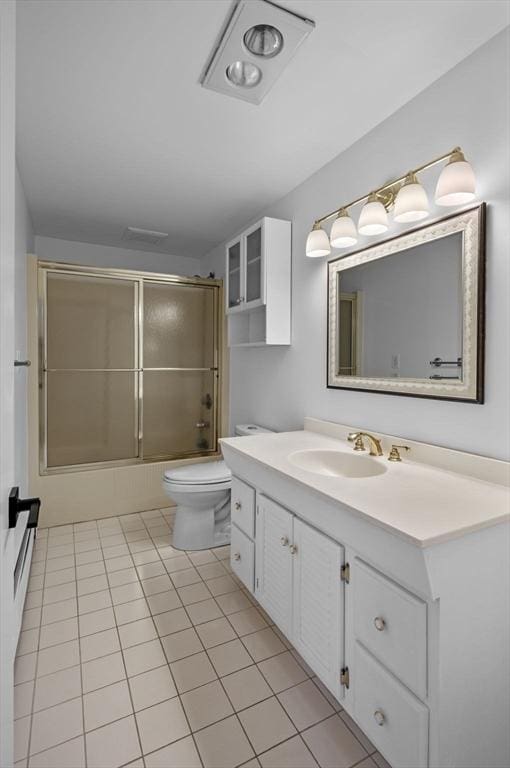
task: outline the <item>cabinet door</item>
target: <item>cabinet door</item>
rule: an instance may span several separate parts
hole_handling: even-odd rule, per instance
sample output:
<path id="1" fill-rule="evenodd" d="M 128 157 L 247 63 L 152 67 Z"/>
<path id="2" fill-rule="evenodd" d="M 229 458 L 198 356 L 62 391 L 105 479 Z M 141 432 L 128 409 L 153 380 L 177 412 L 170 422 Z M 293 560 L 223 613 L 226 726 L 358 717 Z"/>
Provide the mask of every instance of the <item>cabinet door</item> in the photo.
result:
<path id="1" fill-rule="evenodd" d="M 292 575 L 293 557 L 290 550 L 292 542 L 292 515 L 282 507 L 260 494 L 257 498 L 256 533 L 256 567 L 255 596 L 283 633 L 289 636 L 292 628 Z"/>
<path id="2" fill-rule="evenodd" d="M 263 304 L 264 300 L 264 232 L 262 224 L 258 224 L 243 235 L 244 241 L 245 266 L 244 271 L 245 287 L 243 292 L 245 307 L 254 307 Z"/>
<path id="3" fill-rule="evenodd" d="M 226 276 L 227 280 L 226 301 L 226 307 L 227 313 L 240 309 L 240 306 L 243 300 L 242 291 L 243 280 L 242 267 L 242 241 L 239 239 L 227 245 L 226 252 Z"/>
<path id="4" fill-rule="evenodd" d="M 315 529 L 295 518 L 293 542 L 295 548 L 293 557 L 294 577 L 293 597 L 294 601 L 292 643 L 318 676 L 337 698 L 341 695 L 340 672 L 343 662 L 343 615 L 344 585 L 341 579 L 341 566 L 343 562 L 343 547 Z"/>

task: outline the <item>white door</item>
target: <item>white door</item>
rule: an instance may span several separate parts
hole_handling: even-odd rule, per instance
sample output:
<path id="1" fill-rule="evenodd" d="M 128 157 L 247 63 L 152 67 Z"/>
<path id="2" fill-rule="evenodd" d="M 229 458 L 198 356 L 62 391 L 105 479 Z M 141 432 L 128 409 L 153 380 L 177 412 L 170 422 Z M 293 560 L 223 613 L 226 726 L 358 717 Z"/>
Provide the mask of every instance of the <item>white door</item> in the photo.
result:
<path id="1" fill-rule="evenodd" d="M 293 557 L 291 553 L 293 522 L 293 517 L 286 509 L 260 494 L 257 499 L 256 534 L 256 563 L 255 596 L 262 606 L 285 635 L 289 637 L 292 629 L 292 575 Z"/>
<path id="2" fill-rule="evenodd" d="M 343 662 L 343 617 L 344 583 L 341 579 L 341 568 L 344 557 L 343 547 L 337 543 L 295 517 L 294 521 L 293 590 L 294 605 L 292 642 L 302 656 L 337 698 L 341 695 L 340 672 Z"/>
<path id="3" fill-rule="evenodd" d="M 8 527 L 8 497 L 10 488 L 14 485 L 14 277 L 15 187 L 15 137 L 14 133 L 15 111 L 14 93 L 15 85 L 15 3 L 11 0 L 3 0 L 0 4 L 0 765 L 4 768 L 9 768 L 13 761 L 13 666 L 15 647 L 13 611 L 14 584 L 13 539 Z"/>

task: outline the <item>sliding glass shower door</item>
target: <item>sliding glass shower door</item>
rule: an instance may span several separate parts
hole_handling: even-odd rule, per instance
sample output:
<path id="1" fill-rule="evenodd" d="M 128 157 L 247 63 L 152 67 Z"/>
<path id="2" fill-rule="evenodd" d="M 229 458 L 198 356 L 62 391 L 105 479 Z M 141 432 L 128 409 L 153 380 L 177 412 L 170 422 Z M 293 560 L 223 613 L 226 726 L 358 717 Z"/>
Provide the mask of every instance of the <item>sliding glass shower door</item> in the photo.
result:
<path id="1" fill-rule="evenodd" d="M 217 451 L 220 336 L 219 328 L 220 282 L 136 273 L 40 264 L 40 418 L 41 472 L 52 472 L 117 463 L 126 464 L 207 454 Z"/>

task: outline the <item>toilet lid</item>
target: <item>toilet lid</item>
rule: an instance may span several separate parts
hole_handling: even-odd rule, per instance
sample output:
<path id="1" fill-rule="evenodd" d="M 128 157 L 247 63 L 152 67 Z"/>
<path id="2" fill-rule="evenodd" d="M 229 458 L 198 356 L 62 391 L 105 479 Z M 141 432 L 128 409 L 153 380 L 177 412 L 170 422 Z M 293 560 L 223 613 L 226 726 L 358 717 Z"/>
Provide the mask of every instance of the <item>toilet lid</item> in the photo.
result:
<path id="1" fill-rule="evenodd" d="M 165 480 L 170 481 L 193 485 L 221 483 L 231 479 L 231 472 L 224 460 L 210 462 L 203 462 L 179 467 L 165 471 Z"/>

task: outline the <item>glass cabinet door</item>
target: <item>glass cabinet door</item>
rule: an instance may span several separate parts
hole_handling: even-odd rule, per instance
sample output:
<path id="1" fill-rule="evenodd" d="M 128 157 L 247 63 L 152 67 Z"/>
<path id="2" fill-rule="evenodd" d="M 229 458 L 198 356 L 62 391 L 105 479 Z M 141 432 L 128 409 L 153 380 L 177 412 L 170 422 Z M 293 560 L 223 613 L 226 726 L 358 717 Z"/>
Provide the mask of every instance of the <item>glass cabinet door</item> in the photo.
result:
<path id="1" fill-rule="evenodd" d="M 242 300 L 241 289 L 241 241 L 232 244 L 228 249 L 228 256 L 227 260 L 228 270 L 228 309 L 234 308 L 240 305 Z"/>
<path id="2" fill-rule="evenodd" d="M 263 284 L 262 279 L 262 228 L 259 226 L 246 236 L 246 289 L 245 302 L 248 304 L 252 302 L 259 302 L 263 297 L 262 288 Z"/>

